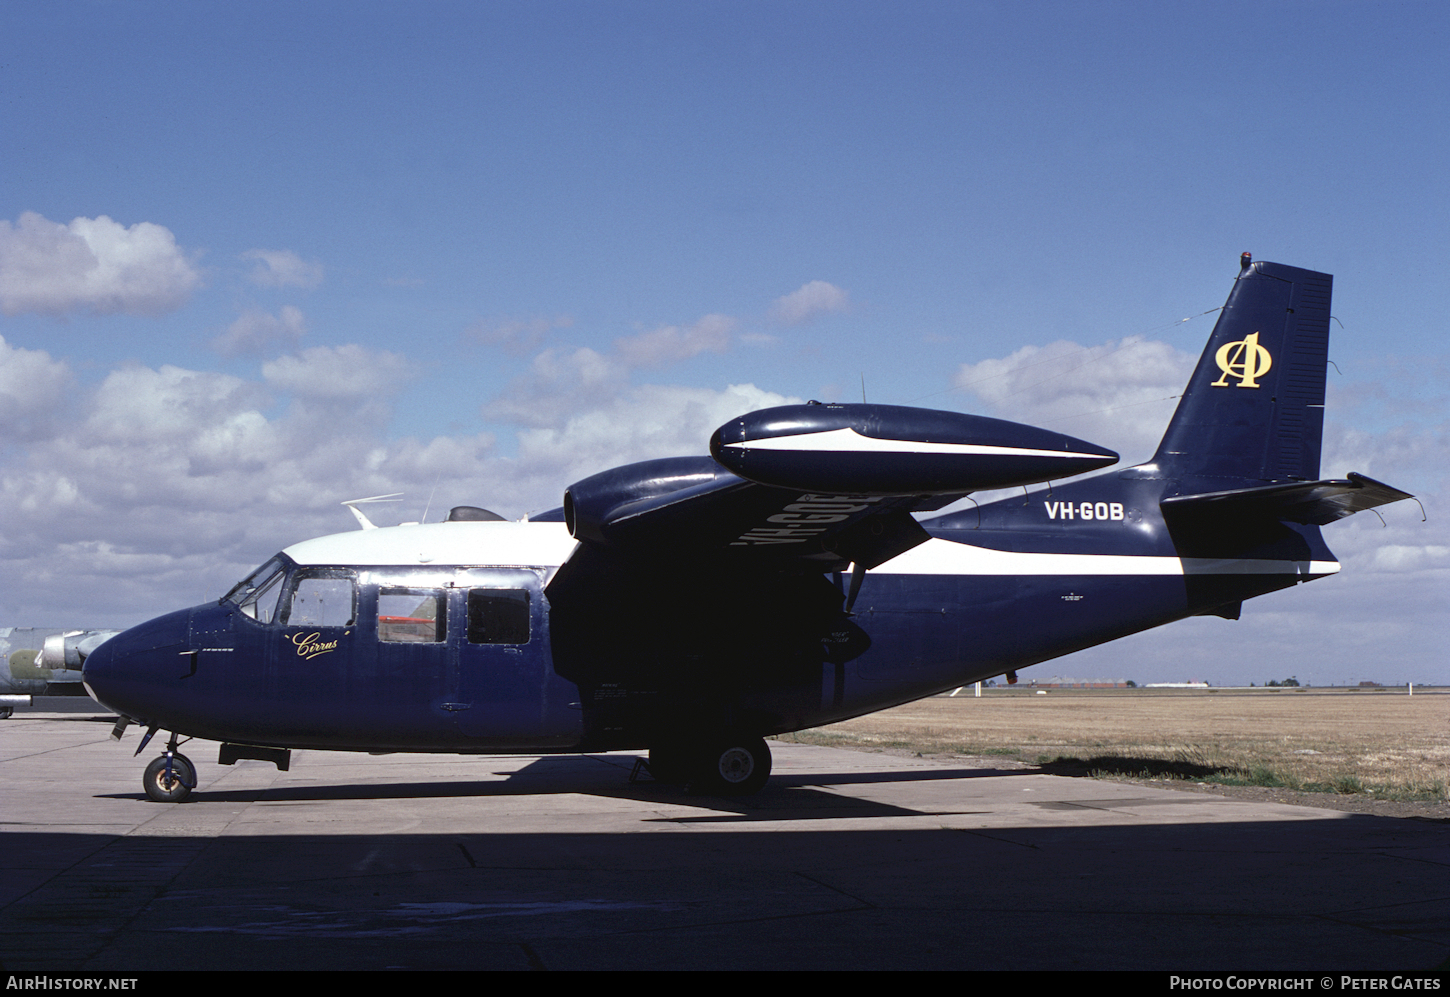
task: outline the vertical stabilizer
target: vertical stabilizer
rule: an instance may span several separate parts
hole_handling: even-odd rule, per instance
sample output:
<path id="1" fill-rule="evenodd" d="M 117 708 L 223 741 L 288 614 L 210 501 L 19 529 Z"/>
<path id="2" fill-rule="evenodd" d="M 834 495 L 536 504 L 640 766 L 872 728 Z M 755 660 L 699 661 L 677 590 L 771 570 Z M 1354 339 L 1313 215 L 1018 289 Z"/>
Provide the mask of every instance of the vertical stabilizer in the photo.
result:
<path id="1" fill-rule="evenodd" d="M 1243 484 L 1317 479 L 1319 475 L 1332 276 L 1269 262 L 1251 263 L 1245 253 L 1242 268 L 1153 461 L 1166 476 L 1220 478 Z"/>

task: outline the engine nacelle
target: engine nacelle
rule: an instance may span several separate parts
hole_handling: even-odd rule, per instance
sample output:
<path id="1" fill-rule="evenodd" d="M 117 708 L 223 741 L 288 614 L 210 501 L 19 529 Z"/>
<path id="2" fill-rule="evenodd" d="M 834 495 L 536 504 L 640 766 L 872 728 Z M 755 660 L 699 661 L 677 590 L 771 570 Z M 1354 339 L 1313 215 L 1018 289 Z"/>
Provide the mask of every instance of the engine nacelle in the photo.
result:
<path id="1" fill-rule="evenodd" d="M 609 529 L 639 514 L 696 494 L 698 490 L 745 483 L 708 457 L 679 457 L 646 461 L 611 469 L 574 483 L 565 492 L 563 504 L 565 522 L 570 533 L 575 539 L 600 543 L 609 543 Z"/>

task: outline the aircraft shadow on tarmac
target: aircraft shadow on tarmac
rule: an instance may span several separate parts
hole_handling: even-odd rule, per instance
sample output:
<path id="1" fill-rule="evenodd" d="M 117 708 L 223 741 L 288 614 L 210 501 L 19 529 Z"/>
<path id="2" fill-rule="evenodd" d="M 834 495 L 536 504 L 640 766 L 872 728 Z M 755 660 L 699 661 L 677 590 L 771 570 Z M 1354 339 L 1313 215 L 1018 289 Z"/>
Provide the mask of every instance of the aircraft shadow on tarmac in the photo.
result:
<path id="1" fill-rule="evenodd" d="M 721 816 L 657 818 L 661 821 L 683 821 L 836 819 L 846 817 L 933 816 L 982 812 L 973 810 L 923 811 L 840 795 L 817 787 L 970 779 L 1024 774 L 1019 770 L 934 768 L 909 771 L 777 774 L 762 792 L 740 799 L 689 793 L 682 786 L 652 781 L 646 776 L 633 783 L 628 781 L 631 759 L 590 756 L 542 757 L 496 781 L 451 781 L 404 783 L 354 783 L 331 785 L 291 785 L 282 787 L 236 790 L 199 788 L 192 798 L 193 803 L 260 803 L 359 800 L 477 798 L 579 793 L 607 798 L 686 806 L 723 812 Z M 145 793 L 98 794 L 98 799 L 143 800 Z M 603 762 L 603 767 L 588 768 L 580 762 Z"/>

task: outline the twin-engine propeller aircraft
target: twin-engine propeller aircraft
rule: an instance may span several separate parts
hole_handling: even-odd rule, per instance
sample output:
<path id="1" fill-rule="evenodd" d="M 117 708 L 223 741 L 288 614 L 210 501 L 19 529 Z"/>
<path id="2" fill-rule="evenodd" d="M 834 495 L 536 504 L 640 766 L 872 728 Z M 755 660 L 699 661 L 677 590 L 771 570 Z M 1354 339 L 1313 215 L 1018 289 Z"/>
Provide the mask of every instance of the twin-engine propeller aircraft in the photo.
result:
<path id="1" fill-rule="evenodd" d="M 1146 464 L 939 516 L 917 519 L 975 491 L 1059 480 L 1115 463 L 1117 454 L 1056 432 L 973 415 L 881 405 L 808 404 L 757 411 L 723 425 L 710 440 L 710 456 L 659 459 L 616 468 L 571 484 L 560 508 L 522 523 L 463 506 L 438 523 L 362 530 L 303 542 L 278 553 L 216 602 L 165 615 L 104 642 L 84 660 L 84 680 L 93 697 L 131 723 L 172 732 L 166 751 L 146 768 L 144 787 L 154 800 L 182 801 L 196 785 L 195 767 L 177 750 L 180 737 L 220 740 L 220 763 L 265 758 L 286 769 L 293 748 L 394 752 L 525 753 L 647 749 L 651 774 L 707 792 L 745 795 L 764 785 L 772 763 L 764 736 L 837 722 L 998 675 L 1194 614 L 1238 618 L 1243 600 L 1338 571 L 1319 527 L 1356 512 L 1410 496 L 1364 476 L 1319 481 L 1331 276 L 1271 263 L 1251 263 L 1248 255 L 1156 455 Z"/>

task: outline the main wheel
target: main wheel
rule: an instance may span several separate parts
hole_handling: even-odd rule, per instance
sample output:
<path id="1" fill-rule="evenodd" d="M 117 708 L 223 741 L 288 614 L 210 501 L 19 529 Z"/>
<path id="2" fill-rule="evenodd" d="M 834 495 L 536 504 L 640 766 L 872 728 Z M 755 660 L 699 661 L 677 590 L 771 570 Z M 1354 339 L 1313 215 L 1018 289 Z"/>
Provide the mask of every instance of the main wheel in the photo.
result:
<path id="1" fill-rule="evenodd" d="M 767 783 L 771 769 L 771 755 L 764 738 L 748 736 L 724 737 L 710 742 L 702 756 L 694 788 L 702 792 L 726 796 L 744 796 L 756 793 Z"/>
<path id="2" fill-rule="evenodd" d="M 169 778 L 167 772 L 167 759 L 164 755 L 156 758 L 146 767 L 143 777 L 143 787 L 150 798 L 158 802 L 182 802 L 189 796 L 196 783 L 195 767 L 183 754 L 173 754 L 171 761 L 171 770 Z"/>

